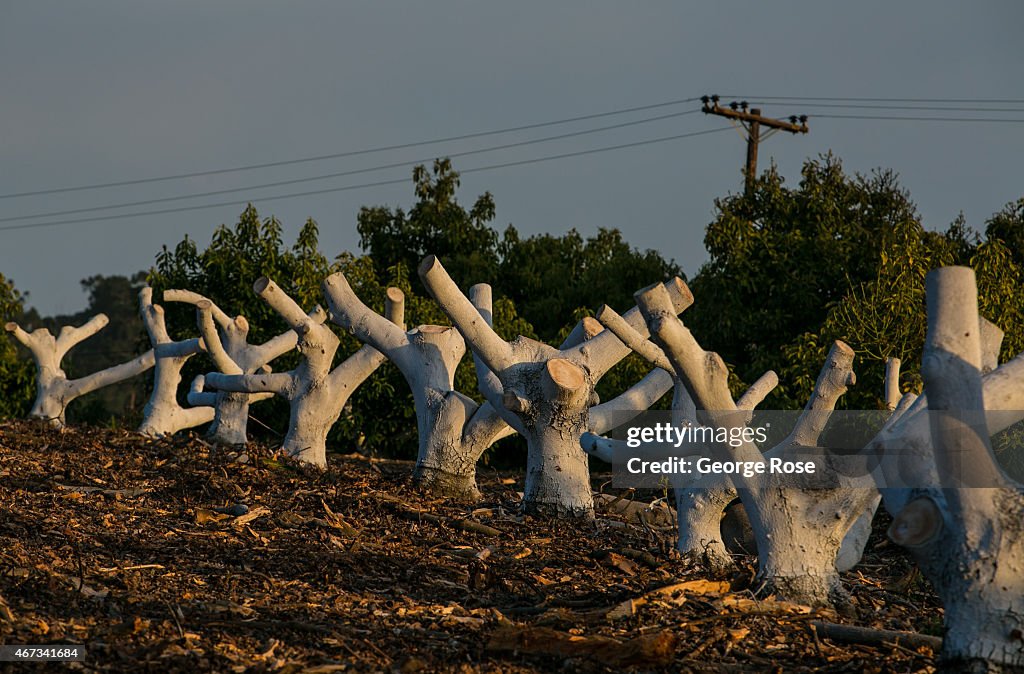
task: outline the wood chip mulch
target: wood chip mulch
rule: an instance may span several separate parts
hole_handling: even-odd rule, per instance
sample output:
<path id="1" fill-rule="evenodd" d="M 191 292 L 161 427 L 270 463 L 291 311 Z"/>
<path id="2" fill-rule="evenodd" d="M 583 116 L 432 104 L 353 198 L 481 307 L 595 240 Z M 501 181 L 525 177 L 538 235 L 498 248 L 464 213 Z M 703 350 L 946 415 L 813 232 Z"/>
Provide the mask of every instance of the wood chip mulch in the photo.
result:
<path id="1" fill-rule="evenodd" d="M 928 635 L 941 635 L 941 609 L 930 587 L 896 547 L 886 544 L 881 520 L 861 566 L 845 578 L 857 614 L 843 616 L 771 599 L 756 599 L 744 590 L 752 575 L 751 559 L 739 559 L 735 575 L 716 579 L 676 558 L 672 528 L 653 515 L 638 520 L 614 503 L 591 521 L 533 519 L 517 513 L 523 476 L 481 469 L 482 501 L 471 506 L 426 497 L 411 487 L 408 463 L 332 453 L 326 473 L 275 458 L 267 447 L 251 447 L 241 455 L 188 435 L 157 441 L 124 431 L 89 428 L 55 431 L 35 422 L 0 423 L 0 644 L 82 644 L 88 652 L 86 661 L 59 666 L 87 672 L 537 672 L 556 671 L 751 672 L 932 672 L 936 656 Z M 837 643 L 812 626 L 821 622 L 917 633 L 923 640 Z M 55 665 L 0 663 L 0 671 L 50 671 Z"/>

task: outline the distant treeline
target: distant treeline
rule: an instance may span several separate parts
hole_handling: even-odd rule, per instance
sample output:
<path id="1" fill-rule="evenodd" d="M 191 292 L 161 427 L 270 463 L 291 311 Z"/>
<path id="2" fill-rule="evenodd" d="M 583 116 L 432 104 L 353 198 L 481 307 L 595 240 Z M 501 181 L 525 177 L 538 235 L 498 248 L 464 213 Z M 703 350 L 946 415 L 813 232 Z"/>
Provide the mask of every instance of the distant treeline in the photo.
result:
<path id="1" fill-rule="evenodd" d="M 715 200 L 715 216 L 704 237 L 710 260 L 689 280 L 696 304 L 682 316 L 703 345 L 720 353 L 730 366 L 737 391 L 769 369 L 778 371 L 782 383 L 764 407 L 793 408 L 808 396 L 827 349 L 835 339 L 843 339 L 857 351 L 857 384 L 844 399 L 847 407 L 874 408 L 881 402 L 884 360 L 892 355 L 904 360 L 903 390 L 920 390 L 918 370 L 925 329 L 923 277 L 929 268 L 966 263 L 978 271 L 982 313 L 1005 331 L 1004 354 L 1024 352 L 1024 198 L 991 216 L 979 234 L 960 218 L 943 231 L 926 231 L 914 204 L 890 171 L 848 176 L 831 154 L 805 162 L 798 185 L 788 188 L 774 166 L 759 177 L 751 194 L 734 194 Z M 293 245 L 284 244 L 281 224 L 248 206 L 233 226 L 220 225 L 204 249 L 188 238 L 157 253 L 154 267 L 131 277 L 95 276 L 81 282 L 89 296 L 89 307 L 77 314 L 44 318 L 29 310 L 12 282 L 0 276 L 0 313 L 29 327 L 81 324 L 100 311 L 110 316 L 110 326 L 72 352 L 64 367 L 72 377 L 121 362 L 148 347 L 137 311 L 137 290 L 148 281 L 157 291 L 182 287 L 210 297 L 227 313 L 245 315 L 252 327 L 250 342 L 263 342 L 286 328 L 278 316 L 252 293 L 252 282 L 268 275 L 305 307 L 321 304 L 320 281 L 340 269 L 367 304 L 382 311 L 386 286 L 397 285 L 407 294 L 406 324 L 448 323 L 422 287 L 414 270 L 424 255 L 436 254 L 463 289 L 483 281 L 494 286 L 496 330 L 506 338 L 522 335 L 557 344 L 580 319 L 606 303 L 620 311 L 630 308 L 635 290 L 682 273 L 673 260 L 631 247 L 617 229 L 602 229 L 590 238 L 575 232 L 522 237 L 512 225 L 500 232 L 492 226 L 497 210 L 491 194 L 481 195 L 468 209 L 456 199 L 459 177 L 446 159 L 429 168 L 414 169 L 415 202 L 411 208 L 364 207 L 356 217 L 362 255 L 343 252 L 331 259 L 319 249 L 317 222 L 307 220 Z M 409 458 L 416 452 L 416 427 L 409 390 L 396 369 L 387 364 L 357 391 L 331 438 L 337 447 Z M 146 398 L 148 383 L 145 376 L 89 395 L 69 409 L 69 421 L 133 425 Z M 25 416 L 34 394 L 32 366 L 8 338 L 0 347 L 0 416 Z M 602 381 L 598 392 L 607 400 L 636 382 L 646 367 L 633 355 Z M 252 431 L 280 432 L 287 420 L 287 405 L 275 401 L 254 405 Z M 172 337 L 196 336 L 194 309 L 186 305 L 165 304 Z M 467 357 L 456 378 L 461 390 L 477 398 L 471 362 Z M 212 362 L 202 356 L 190 360 L 181 394 L 193 376 L 213 369 Z M 341 332 L 340 359 L 359 348 L 352 337 Z M 273 363 L 276 372 L 291 368 L 294 355 Z"/>

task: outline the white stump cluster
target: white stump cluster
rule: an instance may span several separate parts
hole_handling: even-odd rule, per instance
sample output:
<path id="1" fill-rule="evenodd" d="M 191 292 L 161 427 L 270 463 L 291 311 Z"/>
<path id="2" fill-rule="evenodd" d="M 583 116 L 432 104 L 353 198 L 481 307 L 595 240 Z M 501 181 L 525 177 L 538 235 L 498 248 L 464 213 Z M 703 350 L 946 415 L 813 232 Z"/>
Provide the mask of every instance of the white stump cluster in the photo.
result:
<path id="1" fill-rule="evenodd" d="M 525 438 L 528 450 L 523 508 L 526 512 L 593 516 L 594 501 L 589 478 L 588 453 L 610 461 L 622 445 L 601 435 L 630 420 L 673 387 L 673 422 L 746 429 L 756 408 L 779 382 L 769 371 L 736 400 L 728 388 L 728 368 L 718 355 L 704 350 L 678 317 L 694 300 L 680 278 L 636 292 L 637 306 L 621 316 L 607 306 L 579 323 L 559 349 L 524 337 L 508 343 L 492 329 L 490 285 L 478 284 L 466 296 L 431 255 L 420 264 L 419 275 L 454 327 L 427 325 L 405 330 L 403 293 L 389 288 L 383 317 L 364 305 L 341 273 L 326 278 L 322 286 L 330 314 L 317 307 L 308 314 L 270 279 L 259 278 L 253 289 L 291 328 L 261 345 L 248 344 L 249 325 L 243 316 L 230 317 L 209 299 L 187 290 L 167 290 L 163 299 L 195 305 L 199 337 L 178 341 L 170 339 L 163 310 L 147 286 L 139 294 L 140 311 L 153 349 L 131 361 L 70 381 L 60 366 L 69 350 L 108 324 L 102 313 L 80 327 L 64 326 L 56 338 L 45 328 L 28 333 L 14 322 L 4 328 L 31 352 L 37 368 L 37 395 L 30 415 L 62 427 L 68 403 L 81 395 L 155 367 L 153 389 L 139 432 L 160 437 L 212 421 L 210 437 L 223 444 L 245 444 L 249 404 L 275 394 L 288 400 L 292 411 L 282 450 L 299 460 L 324 467 L 327 435 L 355 388 L 388 358 L 396 364 L 413 392 L 419 435 L 415 478 L 423 487 L 447 497 L 478 498 L 474 467 L 487 446 L 516 431 Z M 864 471 L 835 470 L 830 482 L 809 489 L 770 474 L 705 477 L 676 488 L 680 552 L 698 563 L 718 570 L 733 563 L 722 533 L 723 515 L 738 496 L 752 532 L 758 562 L 754 591 L 808 604 L 843 607 L 848 599 L 838 575 L 859 561 L 880 497 L 894 518 L 888 536 L 909 551 L 936 589 L 944 605 L 946 630 L 941 663 L 947 672 L 1024 671 L 1024 489 L 999 469 L 989 437 L 1024 418 L 1024 355 L 999 366 L 1002 330 L 978 316 L 974 272 L 953 266 L 931 272 L 927 277 L 928 331 L 922 368 L 925 390 L 921 396 L 900 392 L 900 359 L 888 359 L 883 397 L 888 419 L 856 460 L 879 459 Z M 708 448 L 738 462 L 813 454 L 837 402 L 855 382 L 853 349 L 836 341 L 791 435 L 764 452 L 753 443 Z M 631 351 L 642 355 L 655 369 L 625 393 L 602 405 L 594 389 L 598 380 Z M 205 350 L 219 371 L 195 378 L 184 408 L 177 399 L 184 362 Z M 482 405 L 455 389 L 454 376 L 468 346 L 474 357 Z M 334 367 L 339 340 L 326 323 L 328 318 L 366 344 Z M 290 372 L 271 372 L 270 362 L 297 347 L 302 362 Z M 905 487 L 907 475 L 925 487 Z"/>

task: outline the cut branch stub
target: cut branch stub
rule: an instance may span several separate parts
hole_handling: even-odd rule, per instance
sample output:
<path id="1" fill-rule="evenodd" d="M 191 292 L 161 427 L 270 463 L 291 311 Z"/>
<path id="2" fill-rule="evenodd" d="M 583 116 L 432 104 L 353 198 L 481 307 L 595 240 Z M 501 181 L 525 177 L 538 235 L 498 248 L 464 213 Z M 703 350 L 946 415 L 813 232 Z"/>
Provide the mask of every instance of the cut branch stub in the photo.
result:
<path id="1" fill-rule="evenodd" d="M 910 548 L 922 547 L 935 541 L 942 528 L 942 516 L 938 507 L 930 497 L 922 497 L 912 501 L 898 514 L 894 518 L 887 531 L 889 538 L 894 542 L 902 546 Z"/>
<path id="2" fill-rule="evenodd" d="M 898 358 L 893 357 L 886 360 L 885 377 L 885 402 L 887 410 L 894 411 L 899 403 L 901 397 L 899 381 L 901 360 Z"/>
<path id="3" fill-rule="evenodd" d="M 551 400 L 567 405 L 577 405 L 583 403 L 589 395 L 585 385 L 586 384 L 584 372 L 577 366 L 571 362 L 560 358 L 553 358 L 546 362 L 544 368 L 545 376 L 541 379 L 545 395 Z"/>
<path id="4" fill-rule="evenodd" d="M 387 318 L 399 328 L 405 330 L 405 295 L 403 291 L 396 287 L 388 287 L 386 291 L 386 297 L 387 305 L 385 313 L 385 317 Z"/>
<path id="5" fill-rule="evenodd" d="M 418 271 L 424 283 L 442 306 L 467 341 L 493 372 L 498 373 L 504 370 L 516 362 L 509 344 L 496 334 L 466 296 L 462 293 L 434 255 L 428 255 L 421 263 Z"/>
<path id="6" fill-rule="evenodd" d="M 980 339 L 981 347 L 981 373 L 985 374 L 992 371 L 998 367 L 999 363 L 999 356 L 1004 336 L 1004 332 L 995 324 L 983 318 L 979 318 Z"/>

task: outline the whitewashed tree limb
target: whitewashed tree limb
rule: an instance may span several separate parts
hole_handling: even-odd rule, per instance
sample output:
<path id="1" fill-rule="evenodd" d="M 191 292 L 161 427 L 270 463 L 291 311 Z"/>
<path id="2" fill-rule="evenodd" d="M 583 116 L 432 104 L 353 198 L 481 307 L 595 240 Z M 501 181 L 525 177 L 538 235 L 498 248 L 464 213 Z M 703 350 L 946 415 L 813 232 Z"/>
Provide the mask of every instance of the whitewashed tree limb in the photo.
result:
<path id="1" fill-rule="evenodd" d="M 777 373 L 771 370 L 769 370 L 756 380 L 744 393 L 736 402 L 737 409 L 747 411 L 751 411 L 761 404 L 768 395 L 778 386 L 779 380 Z"/>
<path id="2" fill-rule="evenodd" d="M 600 333 L 603 329 L 602 325 L 594 317 L 586 316 L 580 320 L 559 347 L 560 350 L 568 349 L 579 345 L 591 339 Z"/>
<path id="3" fill-rule="evenodd" d="M 15 322 L 7 322 L 4 329 L 29 350 L 36 365 L 36 397 L 29 417 L 45 420 L 58 429 L 65 425 L 67 407 L 74 399 L 105 386 L 132 377 L 154 366 L 154 354 L 151 350 L 126 363 L 119 364 L 77 379 L 69 380 L 61 367 L 61 361 L 70 349 L 85 339 L 95 334 L 109 322 L 104 314 L 99 314 L 79 328 L 64 326 L 56 339 L 47 328 L 40 328 L 28 333 Z"/>
<path id="4" fill-rule="evenodd" d="M 1004 332 L 997 326 L 986 319 L 979 317 L 981 358 L 981 371 L 983 375 L 996 369 L 999 365 L 999 356 L 1004 336 Z"/>
<path id="5" fill-rule="evenodd" d="M 665 370 L 655 369 L 634 385 L 612 400 L 590 407 L 589 432 L 601 434 L 630 422 L 665 395 L 673 386 L 673 377 Z"/>
<path id="6" fill-rule="evenodd" d="M 886 360 L 884 384 L 885 392 L 884 400 L 887 409 L 894 412 L 902 397 L 899 383 L 901 362 L 899 358 L 891 357 Z"/>

